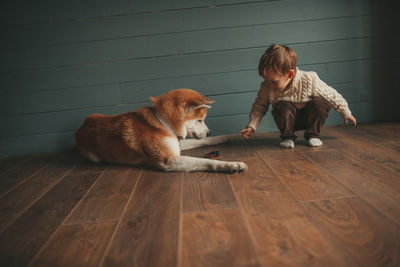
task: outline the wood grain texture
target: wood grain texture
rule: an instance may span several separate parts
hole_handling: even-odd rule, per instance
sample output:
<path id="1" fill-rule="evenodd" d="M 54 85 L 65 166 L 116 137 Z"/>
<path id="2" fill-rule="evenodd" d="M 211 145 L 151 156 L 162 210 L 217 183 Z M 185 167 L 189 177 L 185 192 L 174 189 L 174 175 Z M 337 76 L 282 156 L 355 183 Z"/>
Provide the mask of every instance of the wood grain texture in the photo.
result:
<path id="1" fill-rule="evenodd" d="M 400 233 L 399 228 L 380 216 L 377 212 L 364 202 L 357 198 L 352 199 L 328 200 L 304 204 L 305 210 L 311 216 L 318 226 L 343 252 L 346 257 L 353 260 L 357 266 L 396 266 L 400 264 L 400 256 L 399 252 L 400 240 Z"/>
<path id="2" fill-rule="evenodd" d="M 396 179 L 400 178 L 400 159 L 396 152 L 392 152 L 377 146 L 375 142 L 371 142 L 371 139 L 363 138 L 357 128 L 345 127 L 332 127 L 327 129 L 330 135 L 338 137 L 329 141 L 329 145 L 338 149 L 349 155 L 353 158 L 375 169 L 380 172 L 392 177 Z"/>
<path id="3" fill-rule="evenodd" d="M 400 141 L 397 141 L 393 142 L 388 142 L 379 144 L 379 146 L 390 150 L 395 152 L 400 153 Z"/>
<path id="4" fill-rule="evenodd" d="M 361 135 L 368 139 L 372 139 L 377 143 L 379 144 L 385 142 L 396 141 L 400 141 L 400 127 L 398 123 L 388 122 L 374 122 L 376 123 L 360 124 L 357 128 L 363 132 Z M 357 133 L 359 133 L 358 130 Z"/>
<path id="5" fill-rule="evenodd" d="M 272 153 L 261 151 L 260 156 L 265 159 L 266 163 L 270 166 L 274 173 L 280 178 L 299 201 L 309 201 L 333 198 L 347 197 L 353 195 L 346 188 L 331 177 L 317 168 L 300 154 L 296 151 L 285 151 L 281 149 Z"/>
<path id="6" fill-rule="evenodd" d="M 29 161 L 31 158 L 31 156 L 20 156 L 18 157 L 4 157 L 0 158 L 0 175 L 2 175 L 8 171 L 11 170 L 16 167 L 23 164 L 25 162 Z"/>
<path id="7" fill-rule="evenodd" d="M 115 221 L 96 224 L 86 224 L 62 225 L 57 232 L 45 246 L 40 253 L 30 265 L 31 266 L 97 266 L 101 259 L 117 222 Z"/>
<path id="8" fill-rule="evenodd" d="M 301 151 L 308 158 L 312 160 L 313 164 L 320 167 L 323 170 L 333 176 L 353 192 L 379 210 L 394 222 L 400 225 L 400 181 L 391 179 L 383 175 L 371 168 L 366 167 L 365 165 L 343 153 L 334 149 L 319 149 L 321 150 L 307 151 Z"/>
<path id="9" fill-rule="evenodd" d="M 287 189 L 277 178 L 272 170 L 258 157 L 247 158 L 249 169 L 247 175 L 247 179 L 242 179 L 234 177 L 230 179 L 240 206 L 251 232 L 253 237 L 255 246 L 263 266 L 319 266 L 323 265 L 342 266 L 352 266 L 350 261 L 346 262 L 342 256 L 337 252 L 335 247 L 319 231 L 313 224 L 294 197 Z"/>
<path id="10" fill-rule="evenodd" d="M 180 196 L 180 186 L 182 173 L 165 173 L 154 171 L 147 171 L 139 180 L 116 231 L 109 247 L 102 262 L 102 266 L 176 266 L 177 262 L 177 255 L 179 224 Z"/>
<path id="11" fill-rule="evenodd" d="M 72 213 L 66 223 L 69 224 L 95 223 L 112 220 L 118 220 L 120 217 L 131 193 L 136 183 L 142 172 L 141 168 L 137 168 L 130 166 L 120 166 L 110 165 L 101 175 L 96 183 L 85 196 Z"/>
<path id="12" fill-rule="evenodd" d="M 37 156 L 29 160 L 25 160 L 19 157 L 18 158 L 21 164 L 17 164 L 12 168 L 5 172 L 0 175 L 0 199 L 11 189 L 18 184 L 22 183 L 32 175 L 36 173 L 39 170 L 46 165 L 49 156 Z"/>
<path id="13" fill-rule="evenodd" d="M 226 175 L 223 175 L 215 173 L 205 173 L 185 173 L 184 176 L 182 186 L 182 207 L 184 213 L 200 211 L 204 211 L 220 209 L 237 208 L 237 204 L 230 185 Z"/>
<path id="14" fill-rule="evenodd" d="M 107 164 L 92 164 L 83 160 L 76 152 L 50 154 L 46 160 L 40 156 L 34 156 L 27 161 L 22 158 L 9 159 L 12 165 L 2 177 L 17 185 L 10 188 L 0 202 L 0 217 L 6 225 L 0 235 L 0 266 L 7 266 L 164 266 L 398 266 L 400 254 L 400 183 L 395 171 L 384 171 L 399 158 L 399 151 L 387 146 L 396 143 L 399 123 L 379 124 L 379 131 L 374 131 L 365 126 L 334 131 L 341 126 L 323 128 L 323 147 L 310 148 L 300 139 L 293 150 L 279 148 L 279 132 L 258 134 L 251 141 L 239 140 L 226 144 L 186 151 L 182 154 L 200 157 L 213 150 L 220 150 L 223 160 L 243 160 L 250 168 L 244 173 L 234 174 L 158 172 L 146 167 L 136 167 Z M 35 170 L 35 160 L 43 167 Z M 393 157 L 393 163 L 388 163 L 388 156 Z M 286 166 L 285 172 L 279 169 Z M 337 192 L 349 192 L 341 195 Z"/>
<path id="15" fill-rule="evenodd" d="M 73 208 L 87 191 L 91 184 L 97 179 L 98 175 L 90 173 L 88 174 L 74 174 L 72 173 L 63 179 L 48 192 L 37 201 L 0 235 L 0 265 L 5 266 L 24 266 L 29 263 L 40 249 L 60 225 Z M 46 188 L 45 184 L 41 185 Z"/>
<path id="16" fill-rule="evenodd" d="M 31 176 L 23 183 L 16 186 L 13 190 L 2 197 L 0 204 L 0 211 L 2 215 L 0 218 L 0 232 L 4 231 L 9 225 L 38 200 L 63 178 L 73 167 L 73 166 L 68 165 L 68 162 L 63 161 L 62 156 L 52 158 L 51 164 L 49 163 Z"/>
<path id="17" fill-rule="evenodd" d="M 182 232 L 180 250 L 181 257 L 179 266 L 260 266 L 257 255 L 253 246 L 244 222 L 239 211 L 235 210 L 225 210 L 184 214 L 182 221 Z"/>

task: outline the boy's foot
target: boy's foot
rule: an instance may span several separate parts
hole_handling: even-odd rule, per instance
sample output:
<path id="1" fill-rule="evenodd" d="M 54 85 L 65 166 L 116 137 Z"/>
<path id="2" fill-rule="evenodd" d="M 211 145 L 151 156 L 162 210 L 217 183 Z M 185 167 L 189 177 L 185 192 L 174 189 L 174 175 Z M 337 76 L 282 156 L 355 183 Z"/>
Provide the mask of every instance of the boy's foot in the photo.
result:
<path id="1" fill-rule="evenodd" d="M 286 140 L 282 140 L 280 143 L 280 147 L 283 148 L 294 148 L 294 141 L 290 139 L 284 139 Z"/>
<path id="2" fill-rule="evenodd" d="M 324 143 L 318 138 L 311 138 L 307 140 L 309 146 L 313 147 L 317 147 L 322 145 Z"/>

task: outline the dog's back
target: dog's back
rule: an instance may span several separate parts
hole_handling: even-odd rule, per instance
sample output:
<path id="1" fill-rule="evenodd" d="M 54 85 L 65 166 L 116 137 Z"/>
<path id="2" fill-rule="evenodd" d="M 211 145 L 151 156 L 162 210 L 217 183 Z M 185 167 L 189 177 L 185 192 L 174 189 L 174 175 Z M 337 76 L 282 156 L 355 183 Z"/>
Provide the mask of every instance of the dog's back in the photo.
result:
<path id="1" fill-rule="evenodd" d="M 136 164 L 147 161 L 147 152 L 146 145 L 155 141 L 154 139 L 164 131 L 159 123 L 150 107 L 144 107 L 139 110 L 118 115 L 109 116 L 101 114 L 93 114 L 87 117 L 85 121 L 75 135 L 76 140 L 80 153 L 89 160 L 97 162 L 103 160 L 113 162 L 131 164 Z"/>

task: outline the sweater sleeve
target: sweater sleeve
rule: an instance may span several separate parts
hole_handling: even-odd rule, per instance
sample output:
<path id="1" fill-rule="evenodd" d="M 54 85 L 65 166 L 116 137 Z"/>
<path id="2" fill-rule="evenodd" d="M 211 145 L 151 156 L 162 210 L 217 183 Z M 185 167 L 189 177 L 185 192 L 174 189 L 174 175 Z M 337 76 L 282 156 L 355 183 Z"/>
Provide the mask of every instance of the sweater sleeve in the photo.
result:
<path id="1" fill-rule="evenodd" d="M 350 116 L 351 116 L 351 112 L 348 106 L 347 102 L 340 93 L 339 93 L 333 88 L 329 86 L 324 82 L 320 79 L 316 73 L 313 74 L 315 74 L 313 78 L 314 88 L 314 94 L 318 96 L 320 96 L 327 100 L 334 109 L 340 113 L 342 117 L 346 119 Z"/>
<path id="2" fill-rule="evenodd" d="M 269 107 L 269 101 L 267 87 L 262 84 L 264 83 L 261 83 L 260 89 L 258 93 L 254 103 L 252 105 L 251 111 L 249 117 L 249 122 L 247 126 L 249 126 L 256 130 L 261 122 L 262 118 L 266 113 Z"/>

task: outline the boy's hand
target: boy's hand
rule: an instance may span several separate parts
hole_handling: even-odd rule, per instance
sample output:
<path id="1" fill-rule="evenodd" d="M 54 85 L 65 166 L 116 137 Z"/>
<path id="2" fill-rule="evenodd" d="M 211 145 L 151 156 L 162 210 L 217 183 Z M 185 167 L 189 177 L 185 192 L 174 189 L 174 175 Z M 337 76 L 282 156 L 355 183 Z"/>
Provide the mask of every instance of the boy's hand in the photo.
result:
<path id="1" fill-rule="evenodd" d="M 348 125 L 348 120 L 350 120 L 353 124 L 354 126 L 358 125 L 356 124 L 356 120 L 354 116 L 350 115 L 349 117 L 344 119 L 346 125 Z"/>
<path id="2" fill-rule="evenodd" d="M 244 139 L 248 139 L 251 138 L 255 131 L 252 127 L 249 126 L 245 128 L 240 131 L 242 135 L 242 136 Z"/>

